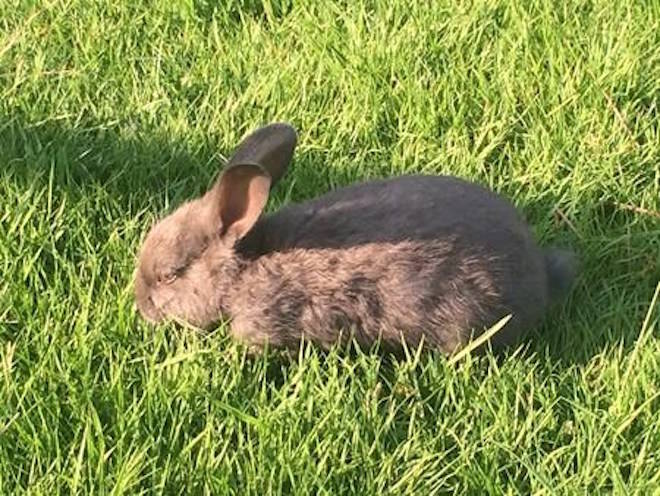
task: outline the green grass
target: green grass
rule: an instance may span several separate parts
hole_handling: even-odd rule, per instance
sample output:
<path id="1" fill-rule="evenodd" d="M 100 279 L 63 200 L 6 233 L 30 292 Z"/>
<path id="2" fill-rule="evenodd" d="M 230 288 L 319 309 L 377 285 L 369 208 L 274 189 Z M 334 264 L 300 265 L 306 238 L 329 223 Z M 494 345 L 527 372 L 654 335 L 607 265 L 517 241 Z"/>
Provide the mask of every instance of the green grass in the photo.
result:
<path id="1" fill-rule="evenodd" d="M 192 0 L 136 2 L 0 0 L 0 494 L 67 494 L 211 493 L 216 494 L 660 494 L 660 305 L 653 298 L 660 276 L 660 177 L 660 3 L 656 1 L 585 0 L 572 2 L 495 0 L 414 2 L 340 1 L 269 2 Z M 440 356 L 414 354 L 407 360 L 389 361 L 374 353 L 321 352 L 310 346 L 289 362 L 272 352 L 253 360 L 221 330 L 207 338 L 165 326 L 153 330 L 136 317 L 130 281 L 139 240 L 155 217 L 206 188 L 233 147 L 246 132 L 270 120 L 290 120 L 300 131 L 300 142 L 292 170 L 271 198 L 270 210 L 356 180 L 415 172 L 449 173 L 476 180 L 510 197 L 524 212 L 541 240 L 575 247 L 582 261 L 582 273 L 571 298 L 526 338 L 522 348 L 501 357 L 468 358 L 453 366 Z"/>

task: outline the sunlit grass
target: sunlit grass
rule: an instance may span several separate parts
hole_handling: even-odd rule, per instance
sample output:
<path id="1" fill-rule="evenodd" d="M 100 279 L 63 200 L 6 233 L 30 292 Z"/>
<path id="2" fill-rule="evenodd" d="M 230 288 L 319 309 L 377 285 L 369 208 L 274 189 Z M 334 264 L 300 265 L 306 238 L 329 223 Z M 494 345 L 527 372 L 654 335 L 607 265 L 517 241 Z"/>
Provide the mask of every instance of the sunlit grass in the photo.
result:
<path id="1" fill-rule="evenodd" d="M 307 494 L 653 494 L 660 486 L 660 309 L 654 295 L 660 280 L 660 5 L 656 2 L 537 2 L 479 0 L 475 2 L 316 2 L 200 1 L 103 2 L 57 1 L 0 1 L 0 493 L 58 493 Z M 169 327 L 149 328 L 134 313 L 131 284 L 135 253 L 145 230 L 157 215 L 206 188 L 238 140 L 251 129 L 271 120 L 290 120 L 300 131 L 299 147 L 290 173 L 274 192 L 270 210 L 360 179 L 417 172 L 454 174 L 483 183 L 509 197 L 523 210 L 541 241 L 574 247 L 583 268 L 572 296 L 508 356 L 461 357 L 456 362 L 411 350 L 409 358 L 395 361 L 373 352 L 321 351 L 309 346 L 288 361 L 272 351 L 253 359 L 221 329 L 207 337 Z"/>

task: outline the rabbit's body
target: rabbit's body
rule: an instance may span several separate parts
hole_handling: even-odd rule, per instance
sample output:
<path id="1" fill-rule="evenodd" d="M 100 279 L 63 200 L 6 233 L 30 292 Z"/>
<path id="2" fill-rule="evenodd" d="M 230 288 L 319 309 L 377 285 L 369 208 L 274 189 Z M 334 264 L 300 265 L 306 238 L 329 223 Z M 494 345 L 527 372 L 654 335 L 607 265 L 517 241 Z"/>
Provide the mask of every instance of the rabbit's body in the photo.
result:
<path id="1" fill-rule="evenodd" d="M 243 245 L 246 254 L 251 260 L 241 274 L 229 307 L 233 321 L 232 332 L 243 340 L 257 345 L 266 341 L 277 346 L 296 346 L 302 336 L 327 347 L 337 341 L 340 330 L 352 332 L 358 342 L 367 346 L 379 338 L 390 348 L 400 347 L 402 338 L 415 347 L 422 339 L 434 348 L 450 351 L 464 344 L 473 330 L 478 332 L 511 312 L 516 318 L 498 336 L 495 342 L 507 342 L 520 324 L 533 324 L 545 309 L 548 297 L 545 266 L 542 254 L 512 206 L 484 188 L 452 177 L 436 176 L 405 176 L 355 185 L 340 189 L 308 202 L 289 206 L 258 223 Z"/>
<path id="2" fill-rule="evenodd" d="M 290 127 L 275 125 L 260 130 L 247 139 L 216 186 L 203 197 L 187 204 L 155 226 L 145 242 L 136 281 L 137 302 L 143 315 L 153 321 L 172 316 L 205 328 L 224 317 L 231 319 L 231 334 L 252 346 L 297 347 L 302 337 L 325 347 L 352 335 L 365 347 L 380 339 L 387 349 L 399 349 L 403 341 L 414 347 L 423 342 L 448 354 L 465 345 L 473 332 L 477 334 L 511 312 L 513 319 L 493 338 L 493 344 L 507 345 L 542 317 L 552 296 L 570 284 L 573 275 L 572 260 L 569 253 L 541 251 L 527 226 L 510 203 L 479 185 L 447 176 L 405 176 L 348 186 L 309 201 L 288 206 L 268 216 L 260 217 L 271 182 L 279 178 L 294 149 L 295 137 Z"/>

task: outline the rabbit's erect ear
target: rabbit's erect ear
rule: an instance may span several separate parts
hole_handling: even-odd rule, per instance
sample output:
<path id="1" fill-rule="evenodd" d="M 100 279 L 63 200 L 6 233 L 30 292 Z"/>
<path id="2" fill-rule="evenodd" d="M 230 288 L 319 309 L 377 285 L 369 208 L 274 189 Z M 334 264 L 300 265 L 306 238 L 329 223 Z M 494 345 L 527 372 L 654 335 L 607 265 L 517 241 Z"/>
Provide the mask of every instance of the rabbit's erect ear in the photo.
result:
<path id="1" fill-rule="evenodd" d="M 251 229 L 261 214 L 267 202 L 271 183 L 271 177 L 264 169 L 257 165 L 249 164 L 239 164 L 229 168 L 224 172 L 214 188 L 207 195 L 205 199 L 211 203 L 214 221 L 220 225 L 222 234 L 235 239 L 241 239 Z"/>
<path id="2" fill-rule="evenodd" d="M 227 165 L 228 169 L 238 165 L 250 164 L 259 166 L 271 176 L 271 187 L 283 176 L 292 158 L 297 141 L 297 135 L 295 130 L 291 125 L 284 123 L 272 123 L 256 130 L 246 137 L 239 145 Z"/>
<path id="3" fill-rule="evenodd" d="M 284 123 L 273 123 L 254 131 L 242 141 L 229 161 L 225 170 L 215 185 L 205 196 L 205 200 L 210 207 L 210 224 L 221 226 L 222 234 L 235 238 L 241 238 L 251 229 L 261 214 L 267 202 L 270 188 L 281 178 L 290 162 L 297 142 L 297 136 L 293 127 Z"/>

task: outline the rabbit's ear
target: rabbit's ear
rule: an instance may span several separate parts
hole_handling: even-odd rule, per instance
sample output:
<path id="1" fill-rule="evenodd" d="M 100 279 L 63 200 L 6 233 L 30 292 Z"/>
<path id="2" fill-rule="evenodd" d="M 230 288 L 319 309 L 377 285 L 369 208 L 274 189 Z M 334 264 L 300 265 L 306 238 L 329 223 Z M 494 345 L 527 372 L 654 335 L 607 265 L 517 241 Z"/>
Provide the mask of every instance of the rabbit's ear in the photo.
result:
<path id="1" fill-rule="evenodd" d="M 291 125 L 284 123 L 272 123 L 256 130 L 246 137 L 239 145 L 227 165 L 227 169 L 240 165 L 250 164 L 259 166 L 271 176 L 271 187 L 283 176 L 292 158 L 297 141 L 297 135 L 295 130 Z"/>
<path id="2" fill-rule="evenodd" d="M 231 167 L 224 172 L 216 185 L 206 196 L 206 201 L 211 203 L 211 207 L 213 214 L 213 223 L 221 225 L 221 234 L 235 239 L 241 239 L 253 226 L 261 214 L 267 202 L 271 181 L 270 175 L 258 165 L 248 164 L 239 164 Z"/>

